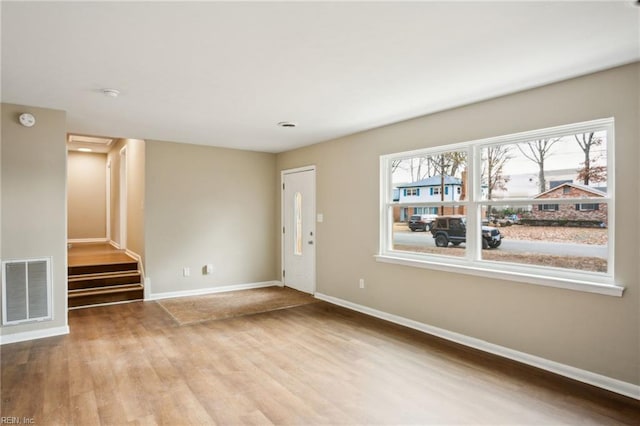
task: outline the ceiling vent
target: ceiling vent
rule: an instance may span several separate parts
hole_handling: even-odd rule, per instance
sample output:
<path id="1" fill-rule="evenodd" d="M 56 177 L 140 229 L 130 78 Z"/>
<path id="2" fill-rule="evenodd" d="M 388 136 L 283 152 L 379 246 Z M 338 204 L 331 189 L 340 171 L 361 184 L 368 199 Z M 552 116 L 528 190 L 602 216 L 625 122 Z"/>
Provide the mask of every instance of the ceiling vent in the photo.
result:
<path id="1" fill-rule="evenodd" d="M 74 135 L 69 135 L 68 142 L 73 143 L 92 144 L 98 146 L 110 146 L 114 139 L 88 136 Z"/>
<path id="2" fill-rule="evenodd" d="M 91 136 L 75 135 L 72 134 L 68 136 L 68 150 L 73 151 L 89 152 L 108 153 L 115 139 L 109 138 Z"/>

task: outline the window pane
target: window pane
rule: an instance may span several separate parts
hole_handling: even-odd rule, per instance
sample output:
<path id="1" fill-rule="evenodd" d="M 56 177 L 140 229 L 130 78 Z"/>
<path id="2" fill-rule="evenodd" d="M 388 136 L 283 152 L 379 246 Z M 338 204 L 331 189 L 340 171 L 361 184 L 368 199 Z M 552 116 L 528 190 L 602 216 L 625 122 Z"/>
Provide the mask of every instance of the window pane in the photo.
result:
<path id="1" fill-rule="evenodd" d="M 465 256 L 466 228 L 465 206 L 450 206 L 416 207 L 393 206 L 394 225 L 392 232 L 392 244 L 393 250 L 420 253 L 426 253 L 450 256 Z"/>
<path id="2" fill-rule="evenodd" d="M 466 151 L 451 151 L 446 153 L 417 156 L 392 161 L 391 168 L 393 193 L 391 198 L 393 202 L 411 203 L 466 200 L 466 193 L 467 155 Z"/>
<path id="3" fill-rule="evenodd" d="M 501 233 L 503 241 L 497 249 L 482 250 L 482 259 L 512 263 L 554 267 L 581 271 L 606 272 L 608 255 L 607 203 L 598 204 L 598 209 L 582 211 L 575 208 L 579 205 L 569 204 L 554 204 L 555 209 L 547 209 L 549 205 L 537 204 L 515 208 L 505 205 L 491 206 L 491 217 L 483 221 L 483 233 L 486 239 L 487 232 L 496 229 Z"/>
<path id="4" fill-rule="evenodd" d="M 516 198 L 529 198 L 533 199 L 603 197 L 607 195 L 607 136 L 605 131 L 569 135 L 555 138 L 538 139 L 525 142 L 497 145 L 481 148 L 482 167 L 481 171 L 482 195 L 483 200 L 506 200 Z"/>

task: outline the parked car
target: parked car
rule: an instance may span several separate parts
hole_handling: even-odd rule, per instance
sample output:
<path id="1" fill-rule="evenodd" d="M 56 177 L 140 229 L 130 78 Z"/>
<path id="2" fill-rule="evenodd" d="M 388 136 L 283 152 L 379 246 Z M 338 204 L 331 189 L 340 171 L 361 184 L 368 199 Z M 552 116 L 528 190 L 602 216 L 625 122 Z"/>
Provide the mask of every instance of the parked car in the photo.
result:
<path id="1" fill-rule="evenodd" d="M 509 215 L 505 218 L 512 222 L 512 224 L 520 224 L 520 219 L 519 215 L 515 214 L 511 214 L 513 215 Z"/>
<path id="2" fill-rule="evenodd" d="M 430 229 L 433 222 L 437 217 L 437 215 L 431 214 L 425 214 L 421 215 L 412 215 L 409 220 L 408 225 L 410 229 L 414 232 L 419 230 L 423 231 L 427 231 Z"/>
<path id="3" fill-rule="evenodd" d="M 430 229 L 435 241 L 436 246 L 441 247 L 447 247 L 449 243 L 457 246 L 466 241 L 466 218 L 463 216 L 440 216 L 434 222 Z M 497 228 L 483 225 L 481 230 L 482 236 L 482 245 L 483 249 L 490 248 L 495 248 L 499 247 L 502 241 L 502 236 L 500 232 Z"/>
<path id="4" fill-rule="evenodd" d="M 520 219 L 517 214 L 512 214 L 501 218 L 497 218 L 493 216 L 486 218 L 482 219 L 482 225 L 493 225 L 497 226 L 502 227 L 510 226 L 514 224 L 521 224 Z"/>

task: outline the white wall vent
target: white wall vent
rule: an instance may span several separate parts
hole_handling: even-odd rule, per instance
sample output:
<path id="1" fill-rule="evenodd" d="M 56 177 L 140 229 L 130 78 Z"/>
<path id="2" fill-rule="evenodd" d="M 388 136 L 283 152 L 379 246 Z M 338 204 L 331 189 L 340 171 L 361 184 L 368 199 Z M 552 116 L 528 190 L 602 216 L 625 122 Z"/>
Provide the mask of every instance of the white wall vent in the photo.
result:
<path id="1" fill-rule="evenodd" d="M 51 320 L 51 258 L 2 261 L 2 325 L 10 325 L 33 321 Z"/>

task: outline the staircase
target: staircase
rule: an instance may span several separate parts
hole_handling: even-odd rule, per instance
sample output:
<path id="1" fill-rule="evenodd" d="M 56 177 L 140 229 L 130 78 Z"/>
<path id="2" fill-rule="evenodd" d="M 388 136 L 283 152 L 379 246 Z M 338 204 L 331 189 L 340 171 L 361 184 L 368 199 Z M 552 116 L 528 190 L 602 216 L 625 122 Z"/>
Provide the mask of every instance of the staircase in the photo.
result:
<path id="1" fill-rule="evenodd" d="M 108 257 L 102 256 L 91 256 L 69 263 L 68 272 L 68 305 L 69 309 L 143 299 L 143 287 L 141 274 L 138 265 L 138 261 L 121 252 Z"/>

